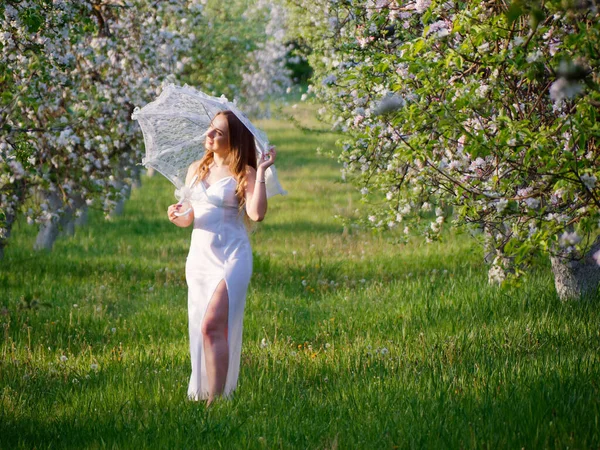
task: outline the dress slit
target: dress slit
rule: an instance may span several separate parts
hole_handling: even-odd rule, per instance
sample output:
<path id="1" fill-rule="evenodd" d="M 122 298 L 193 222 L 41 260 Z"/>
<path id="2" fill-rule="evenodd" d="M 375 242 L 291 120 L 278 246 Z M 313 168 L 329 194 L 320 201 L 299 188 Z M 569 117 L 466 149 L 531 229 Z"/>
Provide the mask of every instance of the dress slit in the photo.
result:
<path id="1" fill-rule="evenodd" d="M 226 279 L 222 278 L 215 287 L 205 309 L 200 330 L 202 330 L 204 326 L 204 322 L 206 319 L 206 312 L 209 310 L 210 306 L 215 299 L 215 293 L 222 283 L 224 283 L 227 296 L 227 321 L 225 329 L 225 336 L 227 347 L 228 360 L 227 361 L 227 371 L 225 379 L 224 388 L 227 384 L 229 375 L 229 368 L 231 353 L 228 336 L 229 322 L 230 296 L 227 284 Z M 201 383 L 201 387 L 204 392 L 209 392 L 209 381 L 206 366 L 206 352 L 204 338 L 202 334 L 201 338 L 202 342 L 201 370 L 202 376 Z"/>

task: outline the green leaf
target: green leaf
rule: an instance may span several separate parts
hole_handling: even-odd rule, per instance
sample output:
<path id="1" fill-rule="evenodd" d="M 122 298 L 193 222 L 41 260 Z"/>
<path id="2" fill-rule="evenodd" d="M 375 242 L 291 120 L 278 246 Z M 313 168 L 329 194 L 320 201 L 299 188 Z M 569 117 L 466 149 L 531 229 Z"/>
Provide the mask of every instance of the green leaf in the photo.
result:
<path id="1" fill-rule="evenodd" d="M 532 9 L 530 16 L 530 26 L 533 28 L 537 27 L 538 24 L 544 20 L 545 16 L 543 10 L 537 7 L 536 7 Z"/>
<path id="2" fill-rule="evenodd" d="M 41 27 L 44 22 L 43 17 L 36 11 L 26 10 L 23 15 L 22 20 L 26 25 L 30 33 L 36 33 Z"/>
<path id="3" fill-rule="evenodd" d="M 508 20 L 509 24 L 511 24 L 524 14 L 523 6 L 521 2 L 522 1 L 517 0 L 513 2 L 512 2 L 507 11 L 506 12 L 506 16 Z"/>
<path id="4" fill-rule="evenodd" d="M 423 39 L 418 39 L 413 46 L 413 54 L 417 54 L 421 52 L 425 46 L 425 43 Z"/>

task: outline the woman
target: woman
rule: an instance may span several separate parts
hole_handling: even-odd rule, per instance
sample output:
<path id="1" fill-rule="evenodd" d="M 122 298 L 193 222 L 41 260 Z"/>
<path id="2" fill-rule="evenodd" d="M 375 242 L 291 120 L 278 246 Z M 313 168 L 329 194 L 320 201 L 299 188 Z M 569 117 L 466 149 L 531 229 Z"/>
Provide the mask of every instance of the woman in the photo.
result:
<path id="1" fill-rule="evenodd" d="M 206 399 L 209 405 L 220 395 L 228 395 L 236 388 L 240 362 L 243 316 L 246 293 L 252 270 L 252 254 L 244 220 L 262 221 L 267 211 L 267 200 L 264 171 L 274 163 L 276 155 L 274 147 L 257 162 L 255 142 L 252 134 L 231 111 L 222 111 L 215 116 L 206 134 L 204 157 L 190 166 L 185 185 L 190 187 L 192 212 L 181 215 L 183 205 L 171 205 L 168 209 L 168 217 L 176 226 L 185 227 L 193 224 L 192 239 L 186 265 L 186 277 L 188 288 L 189 329 L 192 370 L 188 391 L 189 399 Z"/>

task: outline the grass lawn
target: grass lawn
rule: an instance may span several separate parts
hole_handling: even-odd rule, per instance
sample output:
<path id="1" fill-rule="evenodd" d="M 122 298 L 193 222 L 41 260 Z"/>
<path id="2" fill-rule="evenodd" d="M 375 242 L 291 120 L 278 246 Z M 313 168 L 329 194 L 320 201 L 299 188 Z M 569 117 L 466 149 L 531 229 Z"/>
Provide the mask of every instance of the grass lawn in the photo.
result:
<path id="1" fill-rule="evenodd" d="M 598 448 L 600 444 L 600 306 L 598 302 L 561 303 L 555 294 L 548 266 L 530 273 L 519 288 L 489 287 L 481 250 L 467 236 L 447 233 L 443 242 L 396 244 L 393 236 L 346 230 L 334 215 L 352 215 L 360 203 L 352 188 L 341 182 L 336 161 L 316 154 L 315 148 L 332 149 L 336 136 L 303 133 L 285 122 L 273 120 L 260 123 L 279 150 L 278 171 L 289 196 L 272 198 L 266 220 L 253 231 L 254 273 L 246 302 L 240 385 L 232 400 L 217 402 L 212 408 L 185 399 L 190 370 L 184 268 L 191 230 L 175 228 L 166 218 L 166 206 L 174 201 L 172 186 L 159 175 L 143 179 L 143 187 L 134 191 L 123 215 L 109 222 L 92 211 L 88 225 L 78 229 L 74 238 L 60 238 L 51 254 L 31 251 L 36 230 L 19 221 L 0 266 L 0 448 L 173 448 L 389 449 L 400 448 Z"/>

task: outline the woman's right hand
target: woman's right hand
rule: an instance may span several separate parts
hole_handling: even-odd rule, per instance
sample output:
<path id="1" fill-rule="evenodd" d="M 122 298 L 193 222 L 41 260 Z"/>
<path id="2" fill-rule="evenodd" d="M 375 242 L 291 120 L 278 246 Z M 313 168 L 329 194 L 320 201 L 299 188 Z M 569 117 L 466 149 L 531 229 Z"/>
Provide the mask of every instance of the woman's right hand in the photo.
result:
<path id="1" fill-rule="evenodd" d="M 189 213 L 182 216 L 178 216 L 174 213 L 180 213 L 184 212 L 185 205 L 177 204 L 173 204 L 168 207 L 168 217 L 171 222 L 180 227 L 186 227 L 192 224 L 194 219 L 193 211 L 190 211 Z"/>
<path id="2" fill-rule="evenodd" d="M 168 217 L 171 222 L 173 222 L 177 219 L 177 215 L 176 217 L 175 213 L 180 211 L 182 205 L 178 204 L 173 204 L 168 207 Z"/>

